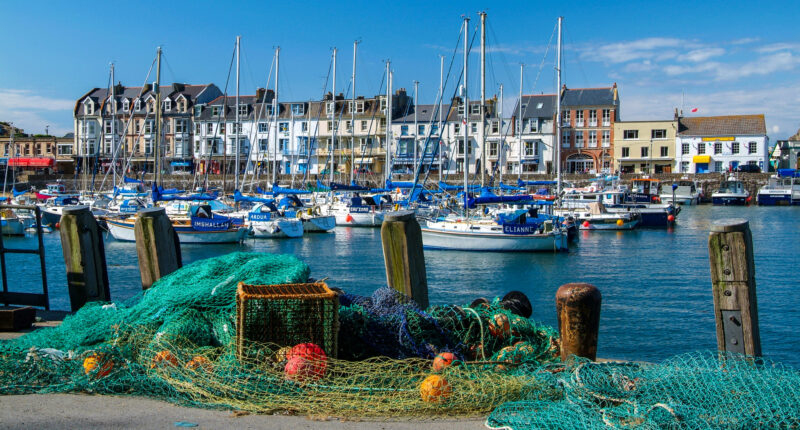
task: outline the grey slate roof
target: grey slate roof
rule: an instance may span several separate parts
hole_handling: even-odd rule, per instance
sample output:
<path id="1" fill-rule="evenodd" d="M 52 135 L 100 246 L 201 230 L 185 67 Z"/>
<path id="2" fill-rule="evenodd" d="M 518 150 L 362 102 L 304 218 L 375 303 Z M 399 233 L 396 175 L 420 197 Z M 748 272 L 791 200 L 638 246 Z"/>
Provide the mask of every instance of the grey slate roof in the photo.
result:
<path id="1" fill-rule="evenodd" d="M 187 100 L 187 108 L 191 109 L 194 104 L 207 102 L 209 97 L 216 97 L 219 93 L 219 89 L 213 84 L 192 85 L 182 84 L 164 85 L 160 86 L 160 90 L 162 99 L 168 98 L 176 102 L 179 95 L 183 94 Z M 110 88 L 94 88 L 76 101 L 75 116 L 84 115 L 83 106 L 83 102 L 88 98 L 92 99 L 97 105 L 95 109 L 100 109 L 101 105 L 107 100 L 110 94 Z M 143 87 L 123 87 L 118 85 L 115 90 L 115 97 L 121 107 L 124 99 L 128 99 L 133 104 L 135 99 L 141 95 L 142 100 L 146 100 L 148 96 L 156 96 L 152 89 L 142 93 Z"/>
<path id="2" fill-rule="evenodd" d="M 563 92 L 562 99 L 562 109 L 570 109 L 574 107 L 585 106 L 619 106 L 619 98 L 614 99 L 614 87 L 608 87 L 606 88 L 567 89 Z M 523 95 L 522 97 L 524 108 L 522 114 L 522 118 L 554 118 L 556 109 L 556 98 L 555 94 L 543 94 L 539 95 Z M 519 100 L 510 116 L 517 117 L 519 110 Z M 538 107 L 541 102 L 542 108 Z"/>
<path id="3" fill-rule="evenodd" d="M 435 123 L 439 118 L 438 105 L 432 104 L 421 104 L 416 107 L 417 111 L 417 119 L 419 123 L 430 123 L 432 119 Z M 412 106 L 408 115 L 397 118 L 393 120 L 396 123 L 409 123 L 413 124 L 414 120 L 414 109 Z M 442 104 L 441 117 L 443 122 L 447 122 L 447 114 L 450 109 L 450 104 Z"/>
<path id="4" fill-rule="evenodd" d="M 682 136 L 707 136 L 766 135 L 765 117 L 763 113 L 754 115 L 735 115 L 703 117 L 683 117 L 679 118 L 678 134 Z"/>

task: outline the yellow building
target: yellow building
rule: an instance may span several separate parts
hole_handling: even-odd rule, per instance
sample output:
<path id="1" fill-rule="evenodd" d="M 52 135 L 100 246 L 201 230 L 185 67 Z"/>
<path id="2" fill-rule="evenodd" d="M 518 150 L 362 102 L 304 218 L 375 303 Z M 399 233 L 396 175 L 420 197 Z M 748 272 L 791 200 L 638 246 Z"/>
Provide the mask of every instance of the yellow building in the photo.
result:
<path id="1" fill-rule="evenodd" d="M 621 173 L 642 173 L 646 174 L 663 173 L 671 173 L 675 162 L 675 147 L 677 128 L 677 120 L 656 120 L 654 121 L 622 121 L 614 123 L 614 151 L 615 169 Z"/>

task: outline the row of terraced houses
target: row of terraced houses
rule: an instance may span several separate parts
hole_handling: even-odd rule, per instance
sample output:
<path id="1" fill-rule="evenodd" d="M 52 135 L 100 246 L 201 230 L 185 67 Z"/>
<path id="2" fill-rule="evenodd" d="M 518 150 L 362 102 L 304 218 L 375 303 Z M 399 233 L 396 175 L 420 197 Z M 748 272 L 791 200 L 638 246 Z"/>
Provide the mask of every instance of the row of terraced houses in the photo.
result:
<path id="1" fill-rule="evenodd" d="M 709 117 L 684 117 L 677 109 L 673 118 L 660 121 L 621 121 L 620 100 L 617 84 L 605 88 L 561 89 L 561 136 L 556 136 L 556 94 L 523 95 L 511 112 L 504 112 L 496 97 L 488 99 L 482 116 L 479 101 L 470 101 L 465 121 L 463 100 L 457 97 L 440 107 L 436 105 L 416 105 L 404 89 L 398 89 L 389 99 L 386 94 L 352 99 L 328 93 L 320 100 L 277 101 L 272 90 L 258 89 L 254 95 L 241 96 L 237 107 L 235 97 L 224 95 L 215 84 L 161 86 L 161 124 L 156 124 L 156 92 L 152 86 L 126 87 L 119 84 L 113 88 L 94 88 L 76 100 L 74 112 L 74 158 L 77 171 L 109 167 L 114 162 L 135 172 L 154 171 L 157 133 L 161 133 L 160 165 L 165 173 L 233 171 L 238 145 L 241 171 L 263 170 L 274 165 L 280 173 L 324 173 L 332 165 L 336 172 L 359 171 L 381 173 L 386 169 L 387 136 L 393 172 L 410 172 L 415 158 L 432 171 L 463 172 L 465 147 L 469 147 L 468 169 L 472 173 L 536 174 L 553 173 L 558 162 L 564 172 L 698 173 L 726 171 L 740 164 L 756 164 L 765 169 L 768 161 L 768 141 L 763 115 L 744 115 Z M 560 145 L 560 160 L 556 161 L 556 145 Z M 470 137 L 465 146 L 465 131 Z"/>

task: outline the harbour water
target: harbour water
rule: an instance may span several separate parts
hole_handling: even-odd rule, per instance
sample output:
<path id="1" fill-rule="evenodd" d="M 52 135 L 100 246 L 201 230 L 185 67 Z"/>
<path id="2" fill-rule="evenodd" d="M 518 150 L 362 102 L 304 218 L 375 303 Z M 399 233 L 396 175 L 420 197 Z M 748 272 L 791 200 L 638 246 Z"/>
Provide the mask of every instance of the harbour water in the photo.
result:
<path id="1" fill-rule="evenodd" d="M 707 205 L 684 207 L 675 228 L 616 232 L 582 231 L 578 242 L 567 253 L 507 254 L 425 250 L 431 304 L 466 304 L 478 297 L 492 298 L 517 289 L 528 295 L 534 307 L 533 318 L 551 325 L 556 325 L 554 296 L 558 286 L 570 282 L 589 282 L 599 287 L 603 296 L 598 357 L 656 361 L 684 352 L 716 348 L 707 245 L 708 231 L 713 220 L 735 217 L 749 219 L 754 241 L 760 327 L 764 354 L 777 361 L 800 368 L 800 357 L 796 354 L 800 341 L 800 315 L 797 311 L 800 283 L 795 272 L 800 259 L 800 207 L 717 207 Z M 241 245 L 183 245 L 182 250 L 185 263 L 237 250 L 295 254 L 309 265 L 315 278 L 329 277 L 328 284 L 354 293 L 367 295 L 385 284 L 385 279 L 379 229 L 337 227 L 332 234 L 310 234 L 301 239 L 249 240 Z M 131 298 L 141 291 L 135 247 L 133 243 L 118 242 L 108 237 L 105 243 L 112 297 L 116 301 Z M 48 282 L 52 309 L 69 309 L 66 278 L 58 232 L 45 237 Z M 39 291 L 41 287 L 37 257 L 29 255 L 8 255 L 9 286 L 15 291 Z M 5 238 L 6 246 L 35 247 L 35 237 Z"/>

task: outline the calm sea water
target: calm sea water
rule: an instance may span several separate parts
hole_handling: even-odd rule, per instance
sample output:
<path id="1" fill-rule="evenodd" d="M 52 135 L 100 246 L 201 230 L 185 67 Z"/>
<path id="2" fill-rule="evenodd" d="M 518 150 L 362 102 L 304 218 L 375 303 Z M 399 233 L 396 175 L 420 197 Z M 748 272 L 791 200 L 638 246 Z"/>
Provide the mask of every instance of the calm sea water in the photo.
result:
<path id="1" fill-rule="evenodd" d="M 760 327 L 764 355 L 778 361 L 800 368 L 800 297 L 800 280 L 796 272 L 800 257 L 800 207 L 715 207 L 707 205 L 684 207 L 675 229 L 620 232 L 581 232 L 579 241 L 566 254 L 513 254 L 425 251 L 431 304 L 468 303 L 478 297 L 501 296 L 511 290 L 524 291 L 534 305 L 534 319 L 556 325 L 554 294 L 560 285 L 570 282 L 590 282 L 601 290 L 603 298 L 598 356 L 611 358 L 656 361 L 683 352 L 716 348 L 707 245 L 709 228 L 713 220 L 734 217 L 746 218 L 750 221 L 755 251 Z M 315 278 L 329 277 L 328 284 L 354 293 L 367 295 L 385 284 L 385 279 L 379 229 L 339 228 L 334 233 L 307 235 L 303 239 L 249 240 L 243 245 L 183 245 L 184 263 L 238 250 L 295 254 L 309 265 Z M 141 290 L 134 243 L 116 242 L 110 237 L 105 241 L 112 298 L 118 300 L 129 298 Z M 52 309 L 70 309 L 59 234 L 46 235 L 47 267 Z M 37 257 L 13 255 L 8 257 L 9 283 L 14 291 L 35 291 L 41 287 Z M 6 239 L 6 245 L 35 247 L 35 237 Z"/>

